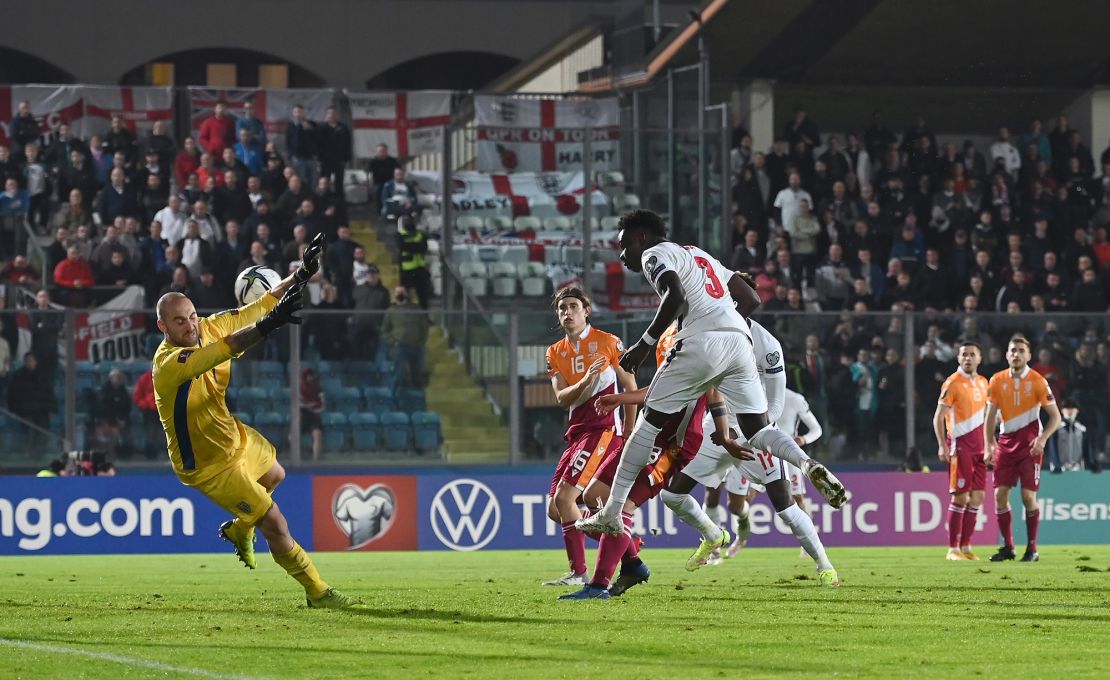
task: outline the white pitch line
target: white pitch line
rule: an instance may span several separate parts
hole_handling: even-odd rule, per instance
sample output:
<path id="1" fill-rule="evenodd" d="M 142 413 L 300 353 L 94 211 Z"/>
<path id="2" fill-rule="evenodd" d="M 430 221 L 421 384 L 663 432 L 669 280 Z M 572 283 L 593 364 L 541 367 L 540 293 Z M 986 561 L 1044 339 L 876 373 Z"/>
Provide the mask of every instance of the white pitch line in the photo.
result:
<path id="1" fill-rule="evenodd" d="M 98 652 L 64 646 L 0 638 L 0 646 L 46 652 L 58 654 L 66 654 L 116 663 L 157 671 L 178 673 L 219 680 L 252 680 L 249 676 L 225 674 L 202 669 L 169 665 L 160 662 L 108 653 Z"/>

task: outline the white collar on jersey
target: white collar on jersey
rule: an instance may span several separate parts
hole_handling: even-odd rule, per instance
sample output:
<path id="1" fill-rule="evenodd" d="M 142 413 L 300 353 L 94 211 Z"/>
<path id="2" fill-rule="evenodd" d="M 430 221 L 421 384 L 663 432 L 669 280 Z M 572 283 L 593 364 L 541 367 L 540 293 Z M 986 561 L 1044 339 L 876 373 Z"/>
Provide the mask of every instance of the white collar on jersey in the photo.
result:
<path id="1" fill-rule="evenodd" d="M 969 379 L 973 379 L 974 378 L 976 374 L 966 372 L 961 368 L 963 367 L 958 367 L 958 373 L 965 377 Z"/>
<path id="2" fill-rule="evenodd" d="M 1031 369 L 1029 365 L 1027 364 L 1019 375 L 1017 379 L 1023 379 L 1027 376 Z M 1011 379 L 1013 376 L 1012 369 L 1008 369 L 1008 374 L 1009 372 Z"/>
<path id="3" fill-rule="evenodd" d="M 568 336 L 567 341 L 574 345 L 576 352 L 579 342 L 586 339 L 589 335 L 592 329 L 590 324 L 588 322 L 582 332 L 573 338 Z"/>

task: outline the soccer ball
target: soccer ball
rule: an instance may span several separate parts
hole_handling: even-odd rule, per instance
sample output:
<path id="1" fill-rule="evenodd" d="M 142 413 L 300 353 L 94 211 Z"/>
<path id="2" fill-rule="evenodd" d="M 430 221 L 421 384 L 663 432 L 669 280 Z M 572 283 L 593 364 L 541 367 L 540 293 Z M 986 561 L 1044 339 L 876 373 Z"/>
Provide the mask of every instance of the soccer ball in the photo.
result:
<path id="1" fill-rule="evenodd" d="M 281 281 L 282 277 L 273 269 L 264 265 L 254 265 L 240 272 L 235 281 L 234 288 L 234 293 L 239 306 L 247 305 L 259 299 Z"/>

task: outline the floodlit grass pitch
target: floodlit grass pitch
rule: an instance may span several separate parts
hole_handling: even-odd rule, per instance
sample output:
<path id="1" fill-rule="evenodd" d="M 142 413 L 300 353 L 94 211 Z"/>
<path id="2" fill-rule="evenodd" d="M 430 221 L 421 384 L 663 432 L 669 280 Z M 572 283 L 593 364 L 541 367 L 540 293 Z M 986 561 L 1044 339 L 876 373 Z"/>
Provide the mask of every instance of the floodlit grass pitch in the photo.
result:
<path id="1" fill-rule="evenodd" d="M 726 563 L 689 574 L 682 569 L 686 551 L 649 549 L 643 553 L 654 572 L 651 581 L 610 602 L 556 602 L 563 589 L 541 588 L 537 583 L 564 570 L 562 552 L 397 553 L 317 554 L 316 561 L 327 580 L 371 605 L 367 613 L 305 610 L 300 588 L 261 554 L 257 572 L 243 570 L 232 555 L 0 557 L 0 678 L 261 677 L 269 678 L 466 676 L 499 678 L 855 676 L 884 677 L 1106 677 L 1110 662 L 1110 546 L 1044 546 L 1040 563 L 945 562 L 943 548 L 831 549 L 845 585 L 837 590 L 819 588 L 809 561 L 799 559 L 797 549 L 753 549 Z"/>

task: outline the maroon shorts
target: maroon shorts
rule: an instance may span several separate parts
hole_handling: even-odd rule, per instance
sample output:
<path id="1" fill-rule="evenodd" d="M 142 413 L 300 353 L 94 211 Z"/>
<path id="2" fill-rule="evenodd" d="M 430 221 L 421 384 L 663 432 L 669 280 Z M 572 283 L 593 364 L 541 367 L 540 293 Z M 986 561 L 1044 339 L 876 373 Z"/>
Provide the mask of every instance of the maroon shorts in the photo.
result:
<path id="1" fill-rule="evenodd" d="M 640 471 L 630 490 L 628 498 L 636 507 L 640 507 L 659 494 L 675 474 L 686 465 L 677 447 L 673 446 L 662 452 Z M 611 487 L 620 462 L 621 451 L 617 450 L 606 458 L 593 478 Z"/>
<path id="2" fill-rule="evenodd" d="M 1033 443 L 1040 434 L 1040 426 L 1038 422 L 1034 422 L 1013 433 L 999 435 L 994 465 L 994 487 L 1017 487 L 1020 480 L 1021 488 L 1038 491 L 1042 458 L 1032 456 Z"/>
<path id="3" fill-rule="evenodd" d="M 951 494 L 985 490 L 987 471 L 982 451 L 965 450 L 959 451 L 950 460 L 950 479 L 949 490 Z"/>
<path id="4" fill-rule="evenodd" d="M 561 481 L 574 485 L 581 491 L 585 489 L 596 473 L 601 464 L 609 454 L 615 453 L 618 459 L 623 446 L 623 438 L 616 434 L 613 429 L 586 432 L 574 440 L 563 453 L 557 466 L 550 486 L 549 495 L 554 496 Z"/>

